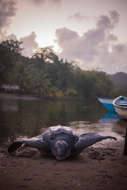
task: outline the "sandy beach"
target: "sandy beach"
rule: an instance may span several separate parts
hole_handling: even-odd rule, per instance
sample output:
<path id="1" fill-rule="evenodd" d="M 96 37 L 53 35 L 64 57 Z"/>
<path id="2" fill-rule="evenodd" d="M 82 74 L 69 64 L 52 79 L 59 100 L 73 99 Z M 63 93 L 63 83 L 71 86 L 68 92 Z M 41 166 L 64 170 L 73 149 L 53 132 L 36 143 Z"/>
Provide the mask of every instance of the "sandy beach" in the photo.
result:
<path id="1" fill-rule="evenodd" d="M 127 156 L 124 156 L 123 153 L 124 140 L 119 141 L 109 141 L 106 143 L 97 143 L 96 146 L 92 146 L 86 149 L 76 158 L 63 161 L 58 161 L 51 157 L 39 155 L 41 154 L 37 150 L 33 149 L 26 149 L 17 154 L 12 156 L 7 153 L 7 145 L 2 146 L 0 149 L 0 190 L 11 190 L 9 189 L 17 190 L 53 190 L 72 190 L 70 189 L 77 190 L 108 190 L 127 190 Z"/>

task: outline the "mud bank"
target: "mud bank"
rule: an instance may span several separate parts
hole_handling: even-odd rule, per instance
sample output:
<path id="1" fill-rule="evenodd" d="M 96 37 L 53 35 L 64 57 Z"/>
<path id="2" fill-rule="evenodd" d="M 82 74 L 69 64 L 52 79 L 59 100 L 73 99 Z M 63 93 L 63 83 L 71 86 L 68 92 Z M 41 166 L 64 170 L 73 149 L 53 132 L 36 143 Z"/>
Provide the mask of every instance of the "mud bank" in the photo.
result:
<path id="1" fill-rule="evenodd" d="M 7 145 L 1 146 L 0 151 L 0 189 L 3 190 L 11 190 L 9 189 L 18 190 L 64 190 L 64 189 L 69 190 L 73 189 L 74 190 L 103 190 L 127 190 L 127 156 L 123 156 L 123 150 L 124 142 L 122 139 L 121 141 L 104 143 L 97 143 L 97 146 L 93 146 L 88 148 L 81 153 L 78 157 L 74 159 L 70 159 L 63 161 L 58 161 L 53 158 L 42 155 L 34 149 L 26 149 L 18 154 L 12 156 L 8 155 L 7 150 Z"/>

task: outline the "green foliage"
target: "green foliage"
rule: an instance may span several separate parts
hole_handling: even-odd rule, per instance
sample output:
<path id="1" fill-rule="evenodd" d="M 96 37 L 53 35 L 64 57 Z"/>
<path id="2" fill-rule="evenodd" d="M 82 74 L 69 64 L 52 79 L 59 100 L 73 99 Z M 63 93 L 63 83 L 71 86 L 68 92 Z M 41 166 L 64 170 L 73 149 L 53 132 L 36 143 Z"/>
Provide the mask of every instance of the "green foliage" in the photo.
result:
<path id="1" fill-rule="evenodd" d="M 8 83 L 9 80 L 10 82 L 10 83 L 14 81 L 13 78 L 14 74 L 13 70 L 16 64 L 16 63 L 20 57 L 20 54 L 21 50 L 20 45 L 21 43 L 17 41 L 11 40 L 6 40 L 8 41 L 3 41 L 0 45 L 0 83 Z"/>
<path id="2" fill-rule="evenodd" d="M 67 89 L 66 94 L 66 96 L 72 97 L 76 97 L 78 94 L 76 90 L 71 88 L 69 89 Z"/>
<path id="3" fill-rule="evenodd" d="M 28 58 L 21 55 L 21 46 L 20 48 L 21 43 L 17 41 L 12 40 L 8 41 L 5 41 L 0 44 L 0 84 L 11 84 L 20 85 L 20 93 L 29 93 L 41 96 L 41 97 L 60 98 L 70 97 L 81 98 L 93 98 L 97 96 L 110 96 L 118 92 L 107 75 L 103 72 L 91 71 L 84 71 L 77 67 L 74 67 L 73 63 L 71 63 L 66 60 L 60 59 L 54 52 L 51 47 L 41 48 L 34 54 L 32 58 Z"/>

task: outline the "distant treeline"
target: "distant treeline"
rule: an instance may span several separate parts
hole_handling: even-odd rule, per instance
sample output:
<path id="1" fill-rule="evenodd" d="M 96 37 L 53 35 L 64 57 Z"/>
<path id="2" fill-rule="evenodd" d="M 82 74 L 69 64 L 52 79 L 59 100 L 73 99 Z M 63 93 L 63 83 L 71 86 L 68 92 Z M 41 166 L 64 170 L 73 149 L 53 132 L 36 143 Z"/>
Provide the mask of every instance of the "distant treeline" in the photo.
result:
<path id="1" fill-rule="evenodd" d="M 11 40 L 7 40 L 0 43 L 0 87 L 4 84 L 14 85 L 18 85 L 20 88 L 18 92 L 28 94 L 32 94 L 43 97 L 54 98 L 93 98 L 99 96 L 105 97 L 115 96 L 120 93 L 117 89 L 113 84 L 111 80 L 107 74 L 103 72 L 91 71 L 86 71 L 82 70 L 72 62 L 69 62 L 58 57 L 50 47 L 40 48 L 31 58 L 23 56 L 21 53 L 22 52 L 21 43 L 18 41 Z"/>
<path id="2" fill-rule="evenodd" d="M 120 93 L 120 95 L 124 95 L 127 96 L 127 73 L 123 72 L 119 72 L 112 75 L 109 75 L 109 79 L 110 78 L 117 89 L 117 91 L 121 92 Z"/>

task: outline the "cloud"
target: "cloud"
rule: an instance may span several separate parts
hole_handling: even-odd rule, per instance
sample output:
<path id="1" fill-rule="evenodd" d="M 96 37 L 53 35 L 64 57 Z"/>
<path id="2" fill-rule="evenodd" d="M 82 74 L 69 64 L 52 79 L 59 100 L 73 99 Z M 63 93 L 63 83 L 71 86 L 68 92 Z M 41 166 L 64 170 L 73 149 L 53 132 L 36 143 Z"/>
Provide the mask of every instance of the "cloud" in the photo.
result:
<path id="1" fill-rule="evenodd" d="M 36 4 L 44 3 L 46 0 L 28 0 Z"/>
<path id="2" fill-rule="evenodd" d="M 18 40 L 15 34 L 11 34 L 5 37 L 7 38 L 4 40 L 16 40 L 14 41 Z"/>
<path id="3" fill-rule="evenodd" d="M 23 55 L 27 56 L 31 56 L 33 53 L 38 47 L 38 43 L 36 41 L 36 34 L 37 33 L 33 32 L 31 34 L 22 38 L 20 38 L 20 41 L 22 41 L 22 47 L 24 48 L 23 51 Z"/>
<path id="4" fill-rule="evenodd" d="M 119 21 L 119 14 L 115 9 L 114 11 L 110 11 L 110 15 L 109 16 L 105 15 L 101 15 L 98 20 L 97 25 L 99 28 L 106 29 L 113 29 Z"/>
<path id="5" fill-rule="evenodd" d="M 63 0 L 29 0 L 29 1 L 38 5 L 38 4 L 42 4 L 47 2 L 50 3 L 58 3 L 62 1 Z"/>
<path id="6" fill-rule="evenodd" d="M 59 40 L 59 44 L 62 46 L 64 46 L 64 43 L 66 47 L 66 44 L 70 43 L 78 38 L 78 34 L 74 31 L 71 30 L 64 27 L 65 28 L 58 29 L 56 30 L 56 34 L 59 39 L 57 40 Z"/>
<path id="7" fill-rule="evenodd" d="M 5 40 L 18 40 L 18 41 L 23 43 L 21 45 L 23 49 L 22 51 L 22 54 L 25 56 L 31 57 L 35 50 L 39 48 L 39 46 L 37 42 L 36 41 L 36 34 L 37 33 L 33 32 L 27 36 L 25 36 L 19 39 L 16 38 L 18 37 L 14 34 L 11 34 L 5 37 Z"/>
<path id="8" fill-rule="evenodd" d="M 104 41 L 105 35 L 104 31 L 100 29 L 96 29 L 90 30 L 82 35 L 84 36 L 79 36 L 78 33 L 77 33 L 66 28 L 60 28 L 62 29 L 57 29 L 56 32 L 57 41 L 60 46 L 62 49 L 62 56 L 71 59 L 79 59 L 88 61 L 92 61 L 97 54 L 98 52 L 97 46 L 98 48 L 100 44 L 101 46 L 101 42 Z"/>
<path id="9" fill-rule="evenodd" d="M 17 0 L 0 0 L 0 40 L 2 39 L 7 28 L 10 24 L 11 22 L 12 16 L 13 18 L 16 14 L 17 6 Z"/>
<path id="10" fill-rule="evenodd" d="M 56 30 L 56 36 L 57 42 L 60 47 L 62 51 L 61 56 L 70 60 L 75 60 L 80 62 L 80 66 L 84 69 L 94 69 L 103 70 L 103 71 L 112 73 L 114 72 L 123 71 L 127 70 L 126 58 L 127 50 L 127 44 L 119 44 L 118 38 L 112 32 L 113 30 L 119 22 L 119 16 L 118 12 L 114 10 L 109 13 L 109 15 L 101 15 L 97 20 L 96 27 L 86 32 L 81 36 L 76 32 L 67 28 L 60 28 Z"/>
<path id="11" fill-rule="evenodd" d="M 87 19 L 87 17 L 82 15 L 81 14 L 80 12 L 76 12 L 76 13 L 69 17 L 69 20 L 82 21 L 86 19 Z"/>

